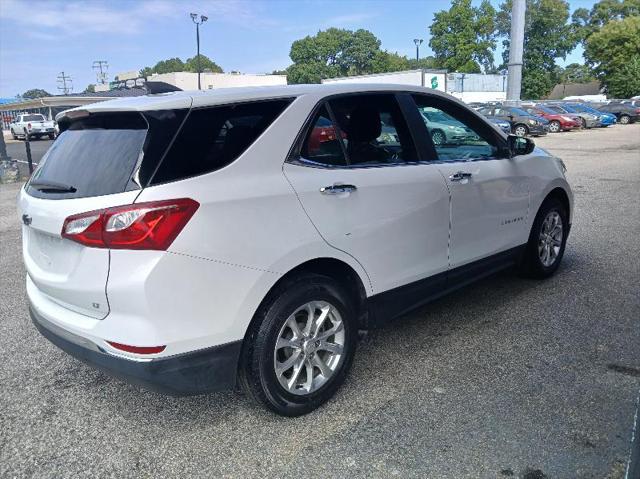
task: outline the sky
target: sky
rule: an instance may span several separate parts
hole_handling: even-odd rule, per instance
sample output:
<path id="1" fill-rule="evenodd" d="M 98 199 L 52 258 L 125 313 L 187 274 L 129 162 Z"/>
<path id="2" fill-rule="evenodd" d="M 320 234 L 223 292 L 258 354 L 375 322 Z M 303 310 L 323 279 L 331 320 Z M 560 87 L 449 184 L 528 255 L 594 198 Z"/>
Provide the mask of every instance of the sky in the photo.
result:
<path id="1" fill-rule="evenodd" d="M 291 42 L 330 27 L 353 29 L 364 28 L 370 30 L 381 40 L 383 49 L 411 57 L 415 56 L 414 38 L 423 38 L 420 56 L 430 55 L 428 28 L 435 12 L 450 8 L 449 0 L 226 0 L 220 1 L 208 0 L 0 0 L 0 97 L 11 98 L 32 88 L 42 88 L 53 94 L 58 92 L 56 78 L 62 71 L 73 78 L 73 92 L 80 92 L 97 78 L 91 64 L 96 60 L 108 60 L 110 80 L 119 72 L 137 70 L 163 59 L 178 57 L 184 60 L 196 54 L 195 28 L 189 16 L 190 11 L 205 15 L 210 19 L 201 26 L 201 53 L 211 58 L 226 71 L 236 70 L 245 73 L 268 73 L 276 69 L 285 69 L 291 62 L 288 56 Z M 574 62 L 583 63 L 582 50 L 577 48 L 565 61 L 557 61 L 561 65 Z M 571 11 L 579 7 L 591 7 L 595 1 L 570 0 Z M 496 8 L 502 1 L 491 0 Z"/>

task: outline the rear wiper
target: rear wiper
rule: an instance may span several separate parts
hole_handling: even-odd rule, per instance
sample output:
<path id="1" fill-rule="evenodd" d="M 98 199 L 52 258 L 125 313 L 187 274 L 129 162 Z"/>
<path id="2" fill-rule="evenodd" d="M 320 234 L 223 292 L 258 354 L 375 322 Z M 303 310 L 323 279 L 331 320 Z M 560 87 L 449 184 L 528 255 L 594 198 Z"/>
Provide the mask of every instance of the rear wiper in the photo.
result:
<path id="1" fill-rule="evenodd" d="M 33 181 L 29 183 L 29 186 L 39 191 L 45 192 L 66 193 L 73 193 L 77 191 L 75 187 L 68 185 L 56 182 L 50 181 Z"/>

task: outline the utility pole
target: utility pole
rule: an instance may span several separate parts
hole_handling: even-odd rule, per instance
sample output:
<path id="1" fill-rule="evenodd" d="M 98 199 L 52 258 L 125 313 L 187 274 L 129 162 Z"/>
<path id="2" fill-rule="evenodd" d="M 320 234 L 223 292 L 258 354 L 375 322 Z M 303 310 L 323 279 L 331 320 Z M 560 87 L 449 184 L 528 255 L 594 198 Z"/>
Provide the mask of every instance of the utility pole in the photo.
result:
<path id="1" fill-rule="evenodd" d="M 105 84 L 108 76 L 108 62 L 103 60 L 93 61 L 92 67 L 96 72 L 97 84 Z"/>
<path id="2" fill-rule="evenodd" d="M 524 30 L 525 24 L 526 0 L 513 0 L 512 3 L 510 39 L 507 90 L 507 100 L 516 103 L 520 102 L 523 59 Z"/>
<path id="3" fill-rule="evenodd" d="M 200 25 L 208 20 L 208 17 L 201 14 L 198 20 L 198 14 L 194 13 L 191 13 L 190 16 L 193 22 L 196 26 L 197 42 L 197 55 L 196 59 L 198 76 L 198 90 L 201 90 L 201 75 L 200 54 L 200 50 L 199 27 Z"/>
<path id="4" fill-rule="evenodd" d="M 417 39 L 417 38 L 413 40 L 416 47 L 416 62 L 419 62 L 419 48 L 421 44 L 423 41 L 423 39 Z"/>
<path id="5" fill-rule="evenodd" d="M 64 70 L 57 76 L 58 90 L 62 91 L 64 95 L 68 95 L 73 89 L 72 84 L 72 78 L 64 73 Z"/>

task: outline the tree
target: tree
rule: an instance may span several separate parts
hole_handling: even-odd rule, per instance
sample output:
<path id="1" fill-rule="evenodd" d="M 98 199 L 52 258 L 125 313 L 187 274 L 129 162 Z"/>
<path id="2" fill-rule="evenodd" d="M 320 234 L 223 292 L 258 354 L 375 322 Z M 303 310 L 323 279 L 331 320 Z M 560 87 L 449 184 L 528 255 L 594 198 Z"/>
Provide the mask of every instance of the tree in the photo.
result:
<path id="1" fill-rule="evenodd" d="M 180 72 L 185 71 L 185 65 L 183 61 L 179 58 L 176 57 L 165 60 L 158 61 L 153 67 L 145 67 L 139 72 L 141 77 L 147 77 L 154 73 L 159 74 L 175 72 Z"/>
<path id="2" fill-rule="evenodd" d="M 563 83 L 587 83 L 596 79 L 594 72 L 589 66 L 576 63 L 571 63 L 559 71 L 560 81 Z"/>
<path id="3" fill-rule="evenodd" d="M 584 43 L 589 36 L 598 31 L 611 20 L 621 20 L 629 17 L 640 16 L 640 0 L 601 0 L 595 4 L 590 11 L 585 8 L 579 8 L 575 10 L 572 16 L 572 23 L 575 33 L 580 41 Z"/>
<path id="4" fill-rule="evenodd" d="M 213 61 L 206 56 L 200 53 L 200 64 L 201 72 L 205 71 L 209 71 L 215 73 L 223 73 L 223 69 Z M 185 69 L 184 71 L 193 72 L 197 72 L 197 55 L 187 59 L 184 65 Z"/>
<path id="5" fill-rule="evenodd" d="M 564 0 L 527 0 L 527 6 L 525 20 L 522 91 L 522 98 L 527 99 L 545 98 L 559 80 L 559 70 L 556 64 L 556 58 L 565 58 L 568 53 L 572 51 L 578 42 L 572 24 L 568 23 L 569 17 L 569 3 Z M 503 38 L 503 61 L 506 66 L 508 59 L 510 42 L 511 12 L 511 0 L 508 0 L 501 5 L 497 18 L 497 30 Z"/>
<path id="6" fill-rule="evenodd" d="M 358 75 L 384 70 L 385 66 L 397 59 L 391 57 L 389 53 L 380 50 L 380 41 L 369 31 L 362 29 L 355 31 L 334 28 L 330 28 L 324 31 L 320 31 L 314 36 L 308 36 L 302 39 L 294 41 L 291 47 L 290 54 L 293 64 L 287 70 L 289 83 L 319 83 L 321 79 L 341 76 Z"/>
<path id="7" fill-rule="evenodd" d="M 638 70 L 638 64 L 640 60 L 640 16 L 631 16 L 621 20 L 613 20 L 604 25 L 600 30 L 590 35 L 586 38 L 584 55 L 588 62 L 594 69 L 609 95 L 616 97 L 629 97 L 640 93 Z"/>
<path id="8" fill-rule="evenodd" d="M 85 89 L 83 93 L 95 93 L 95 85 L 93 84 L 89 84 Z"/>
<path id="9" fill-rule="evenodd" d="M 430 27 L 431 37 L 429 45 L 434 52 L 438 66 L 454 71 L 472 73 L 493 68 L 493 51 L 496 47 L 495 22 L 495 10 L 487 0 L 483 0 L 479 7 L 472 7 L 471 0 L 453 0 L 450 9 L 435 13 L 433 22 Z"/>
<path id="10" fill-rule="evenodd" d="M 23 93 L 20 97 L 26 99 L 34 99 L 38 98 L 51 96 L 51 94 L 46 91 L 42 89 L 30 89 Z"/>

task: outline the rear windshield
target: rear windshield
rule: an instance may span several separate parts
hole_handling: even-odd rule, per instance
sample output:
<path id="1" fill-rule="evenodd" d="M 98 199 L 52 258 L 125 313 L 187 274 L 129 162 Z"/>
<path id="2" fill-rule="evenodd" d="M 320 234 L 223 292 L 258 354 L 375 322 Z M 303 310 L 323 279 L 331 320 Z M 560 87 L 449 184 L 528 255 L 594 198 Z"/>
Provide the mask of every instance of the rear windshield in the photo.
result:
<path id="1" fill-rule="evenodd" d="M 21 120 L 27 122 L 32 121 L 45 121 L 44 117 L 45 116 L 37 114 L 39 115 L 27 115 L 23 116 L 23 120 Z"/>
<path id="2" fill-rule="evenodd" d="M 134 169 L 141 156 L 147 132 L 147 122 L 141 114 L 137 113 L 94 115 L 74 122 L 58 137 L 44 157 L 27 186 L 27 192 L 33 196 L 60 199 L 105 195 L 126 191 Z"/>

